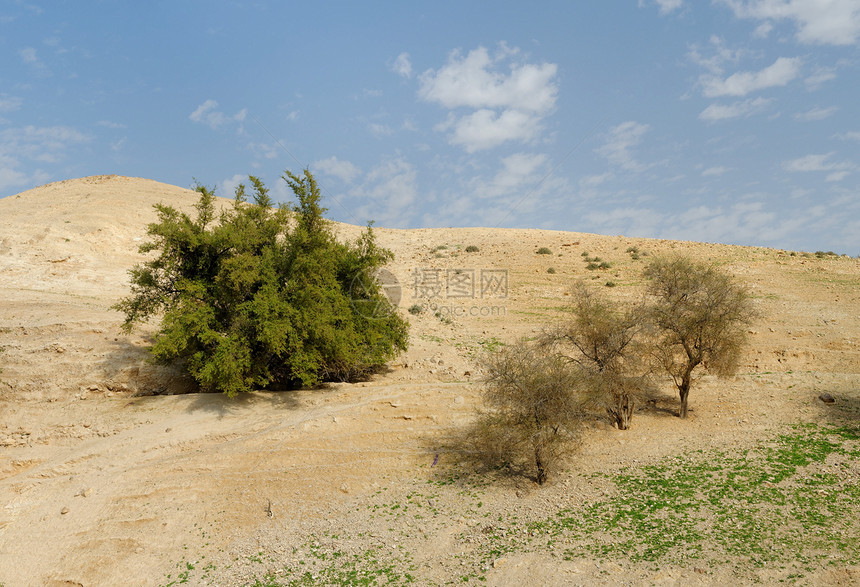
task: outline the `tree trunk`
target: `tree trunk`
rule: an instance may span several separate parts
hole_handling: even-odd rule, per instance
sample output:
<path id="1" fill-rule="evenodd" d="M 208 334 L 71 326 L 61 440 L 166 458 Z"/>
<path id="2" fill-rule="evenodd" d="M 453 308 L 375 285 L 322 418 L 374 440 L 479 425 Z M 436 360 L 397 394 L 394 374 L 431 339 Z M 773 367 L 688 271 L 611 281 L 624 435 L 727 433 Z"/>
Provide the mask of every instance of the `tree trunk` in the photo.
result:
<path id="1" fill-rule="evenodd" d="M 539 485 L 543 485 L 547 479 L 547 475 L 544 462 L 543 461 L 540 448 L 536 445 L 534 450 L 535 456 L 535 463 L 537 470 L 537 477 L 536 479 Z"/>
<path id="2" fill-rule="evenodd" d="M 680 396 L 680 409 L 679 414 L 680 418 L 685 419 L 687 416 L 688 408 L 688 404 L 689 382 L 685 382 L 679 390 Z"/>
<path id="3" fill-rule="evenodd" d="M 610 414 L 613 418 L 616 425 L 619 430 L 628 430 L 630 426 L 630 421 L 632 420 L 635 404 L 632 398 L 626 398 L 626 400 L 618 400 L 617 405 L 608 410 Z"/>

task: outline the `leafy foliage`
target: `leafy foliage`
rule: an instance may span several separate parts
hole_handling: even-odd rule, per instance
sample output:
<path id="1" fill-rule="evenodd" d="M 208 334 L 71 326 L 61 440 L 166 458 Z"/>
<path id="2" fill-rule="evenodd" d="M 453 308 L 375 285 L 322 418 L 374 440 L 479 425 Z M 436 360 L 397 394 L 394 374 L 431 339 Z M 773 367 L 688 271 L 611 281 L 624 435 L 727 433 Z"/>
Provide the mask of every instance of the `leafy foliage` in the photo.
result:
<path id="1" fill-rule="evenodd" d="M 719 376 L 728 376 L 735 372 L 746 337 L 745 327 L 753 322 L 757 315 L 747 291 L 729 275 L 710 266 L 679 257 L 672 259 L 656 258 L 646 267 L 644 275 L 651 280 L 648 290 L 652 298 L 648 314 L 656 330 L 654 348 L 658 363 L 672 378 L 679 391 L 681 402 L 680 415 L 683 419 L 687 414 L 687 397 L 693 381 L 692 372 L 700 365 Z"/>
<path id="2" fill-rule="evenodd" d="M 167 205 L 156 205 L 159 221 L 148 226 L 150 241 L 141 246 L 141 253 L 158 252 L 156 257 L 131 270 L 132 294 L 114 307 L 126 314 L 124 330 L 162 311 L 161 326 L 151 352 L 160 363 L 181 359 L 202 388 L 225 392 L 230 395 L 272 385 L 313 385 L 328 379 L 352 379 L 364 376 L 407 347 L 407 323 L 392 310 L 372 273 L 392 258 L 391 252 L 377 246 L 370 224 L 357 241 L 346 245 L 337 241 L 320 205 L 320 194 L 313 175 L 306 169 L 302 176 L 286 172 L 284 179 L 298 198 L 291 210 L 282 205 L 273 210 L 267 187 L 256 177 L 250 176 L 253 202 L 249 202 L 244 184 L 237 187 L 233 205 L 216 216 L 214 191 L 199 185 L 195 219 Z"/>

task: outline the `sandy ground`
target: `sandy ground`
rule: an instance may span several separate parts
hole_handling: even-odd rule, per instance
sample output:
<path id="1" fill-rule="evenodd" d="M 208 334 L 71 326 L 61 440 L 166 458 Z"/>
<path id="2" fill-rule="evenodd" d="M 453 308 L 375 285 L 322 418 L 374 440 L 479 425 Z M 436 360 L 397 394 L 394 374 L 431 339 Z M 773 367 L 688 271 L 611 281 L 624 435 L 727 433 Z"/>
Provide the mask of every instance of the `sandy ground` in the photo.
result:
<path id="1" fill-rule="evenodd" d="M 599 421 L 589 426 L 567 470 L 541 489 L 525 478 L 502 478 L 480 489 L 483 512 L 516 512 L 526 519 L 584 503 L 605 489 L 577 472 L 613 471 L 627 465 L 654 462 L 685 447 L 735 447 L 753 444 L 787 424 L 828 419 L 831 408 L 816 399 L 821 392 L 832 393 L 840 404 L 860 402 L 860 260 L 844 257 L 822 259 L 777 250 L 536 230 L 469 229 L 377 230 L 378 240 L 396 254 L 390 269 L 401 285 L 399 305 L 411 322 L 411 349 L 392 363 L 389 372 L 368 382 L 286 393 L 257 392 L 233 399 L 211 394 L 183 394 L 193 387 L 180 373 L 145 361 L 151 326 L 126 336 L 119 333 L 122 316 L 109 307 L 129 292 L 127 270 L 143 258 L 136 252 L 158 201 L 189 211 L 196 199 L 194 192 L 144 179 L 104 176 L 55 183 L 0 200 L 0 391 L 0 578 L 2 585 L 161 585 L 177 579 L 184 568 L 191 584 L 243 584 L 287 564 L 310 537 L 340 536 L 348 550 L 366 544 L 409 554 L 423 581 L 443 583 L 458 579 L 479 530 L 469 485 L 445 485 L 462 460 L 450 447 L 459 430 L 472 421 L 480 397 L 478 355 L 486 347 L 536 334 L 559 319 L 572 279 L 616 284 L 605 291 L 623 301 L 641 295 L 640 271 L 647 259 L 632 260 L 628 247 L 650 254 L 677 252 L 718 263 L 751 287 L 764 318 L 751 330 L 751 343 L 738 377 L 724 382 L 705 376 L 691 394 L 691 416 L 684 422 L 673 415 L 678 403 L 670 387 L 636 412 L 631 431 L 620 432 Z M 523 551 L 485 568 L 488 584 L 722 584 L 768 580 L 767 574 L 738 577 L 729 569 L 703 575 L 684 567 L 603 566 L 590 560 L 563 561 L 544 552 Z M 435 515 L 416 525 L 415 519 L 373 516 L 374 508 L 407 501 L 430 486 Z M 820 584 L 860 583 L 858 569 L 833 569 L 811 579 Z M 587 271 L 582 252 L 613 262 L 609 271 Z M 358 228 L 339 224 L 343 237 L 355 238 Z M 413 304 L 426 307 L 418 316 L 405 313 Z M 553 254 L 535 254 L 547 246 Z"/>

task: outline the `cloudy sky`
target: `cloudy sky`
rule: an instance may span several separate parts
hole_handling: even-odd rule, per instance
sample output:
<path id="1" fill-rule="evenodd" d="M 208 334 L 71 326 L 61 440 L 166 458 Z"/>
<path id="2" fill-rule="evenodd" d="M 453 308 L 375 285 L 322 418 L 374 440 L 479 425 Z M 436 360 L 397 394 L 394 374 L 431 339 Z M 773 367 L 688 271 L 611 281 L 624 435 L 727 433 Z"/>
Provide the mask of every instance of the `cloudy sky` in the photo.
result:
<path id="1" fill-rule="evenodd" d="M 47 182 L 96 174 L 122 174 L 190 187 L 195 179 L 228 196 L 243 176 L 260 175 L 281 201 L 289 200 L 280 173 L 308 166 L 320 179 L 331 218 L 394 227 L 484 226 L 529 227 L 860 254 L 860 0 L 635 0 L 525 3 L 496 0 L 489 2 L 208 2 L 187 0 L 158 2 L 0 2 L 0 196 L 7 196 Z"/>

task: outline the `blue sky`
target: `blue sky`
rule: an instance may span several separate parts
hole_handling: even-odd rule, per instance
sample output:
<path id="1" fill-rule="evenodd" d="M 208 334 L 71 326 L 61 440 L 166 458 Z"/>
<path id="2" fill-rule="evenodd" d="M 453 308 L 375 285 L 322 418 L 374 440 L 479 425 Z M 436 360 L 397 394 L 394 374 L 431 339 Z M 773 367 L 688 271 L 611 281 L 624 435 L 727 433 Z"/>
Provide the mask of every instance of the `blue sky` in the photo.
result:
<path id="1" fill-rule="evenodd" d="M 247 174 L 260 175 L 281 202 L 290 198 L 279 175 L 309 166 L 321 182 L 332 219 L 361 224 L 371 219 L 386 227 L 495 226 L 541 228 L 860 254 L 860 0 L 678 0 L 525 2 L 206 2 L 175 0 L 168 2 L 0 2 L 0 197 L 52 181 L 98 174 L 122 174 L 191 187 L 195 178 L 227 197 Z"/>

